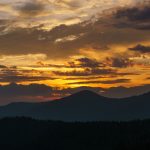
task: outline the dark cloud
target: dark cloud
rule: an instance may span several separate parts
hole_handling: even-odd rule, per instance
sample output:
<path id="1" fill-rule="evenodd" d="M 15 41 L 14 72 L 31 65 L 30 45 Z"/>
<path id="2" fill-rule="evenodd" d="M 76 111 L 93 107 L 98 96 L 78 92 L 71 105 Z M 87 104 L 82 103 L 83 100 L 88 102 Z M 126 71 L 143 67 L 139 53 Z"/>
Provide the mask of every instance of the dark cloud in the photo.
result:
<path id="1" fill-rule="evenodd" d="M 92 81 L 88 81 L 74 82 L 68 83 L 69 85 L 78 84 L 110 84 L 123 83 L 129 83 L 130 81 L 130 79 L 115 79 L 117 80 L 112 80 L 100 81 L 98 80 L 94 81 L 90 80 Z"/>
<path id="2" fill-rule="evenodd" d="M 1 68 L 0 77 L 0 82 L 17 82 L 15 83 L 22 82 L 29 82 L 38 81 L 49 80 L 53 80 L 57 78 L 45 76 L 39 71 L 33 70 L 21 70 L 19 69 L 15 66 L 11 67 L 3 66 L 1 67 L 0 68 Z M 38 74 L 40 75 L 33 75 L 33 73 Z"/>
<path id="3" fill-rule="evenodd" d="M 145 46 L 141 44 L 137 45 L 135 47 L 131 48 L 128 49 L 134 51 L 135 51 L 143 53 L 149 53 L 150 51 L 150 46 Z"/>
<path id="4" fill-rule="evenodd" d="M 118 79 L 114 80 L 111 80 L 103 81 L 100 83 L 106 84 L 110 84 L 123 83 L 128 83 L 132 80 L 128 79 Z"/>
<path id="5" fill-rule="evenodd" d="M 116 15 L 114 16 L 118 19 L 119 18 L 123 19 L 121 18 L 126 18 L 131 21 L 146 21 L 144 20 L 148 21 L 146 20 L 150 21 L 150 6 L 139 7 L 137 6 L 138 7 L 129 8 L 125 8 L 117 11 Z"/>
<path id="6" fill-rule="evenodd" d="M 92 69 L 90 70 L 93 75 L 102 75 L 113 74 L 117 71 L 116 70 L 110 69 L 104 69 L 94 68 L 96 69 Z"/>
<path id="7" fill-rule="evenodd" d="M 47 67 L 62 68 L 93 68 L 100 67 L 104 66 L 104 64 L 94 59 L 85 57 L 80 57 L 82 58 L 74 59 L 71 61 L 70 61 L 65 64 L 58 64 L 60 65 L 54 64 L 46 64 L 41 61 L 39 62 L 37 62 L 37 66 L 36 67 L 44 67 L 42 66 Z M 34 67 L 36 66 L 32 66 Z"/>
<path id="8" fill-rule="evenodd" d="M 43 66 L 46 67 L 62 68 L 91 68 L 104 67 L 104 64 L 102 62 L 98 61 L 95 59 L 84 57 L 80 57 L 82 58 L 74 59 L 71 61 L 69 61 L 65 64 L 61 64 L 57 65 L 58 64 L 54 65 L 56 64 L 46 64 L 42 62 L 37 62 L 37 65 L 39 65 L 35 67 L 43 67 Z M 36 66 L 32 66 L 34 67 Z"/>
<path id="9" fill-rule="evenodd" d="M 143 6 L 139 5 L 138 7 L 138 5 L 134 7 L 127 8 L 123 8 L 119 10 L 117 10 L 115 14 L 114 13 L 115 19 L 117 19 L 116 23 L 114 23 L 116 27 L 121 28 L 133 28 L 143 30 L 149 30 L 150 28 L 150 8 L 149 4 L 147 5 L 141 5 Z"/>
<path id="10" fill-rule="evenodd" d="M 21 85 L 13 83 L 11 83 L 11 84 L 3 86 L 0 86 L 0 94 L 2 97 L 13 96 L 38 96 L 48 94 L 52 91 L 52 88 L 48 86 L 40 84 L 35 84 L 25 85 Z"/>
<path id="11" fill-rule="evenodd" d="M 38 76 L 27 76 L 19 75 L 13 76 L 9 75 L 7 76 L 0 76 L 0 80 L 1 84 L 3 82 L 10 82 L 8 83 L 13 82 L 18 82 L 16 83 L 21 82 L 29 82 L 38 81 L 49 80 L 53 80 L 57 78 L 46 77 Z"/>
<path id="12" fill-rule="evenodd" d="M 94 76 L 90 77 L 92 76 L 82 77 L 83 76 L 79 77 L 68 77 L 64 79 L 67 80 L 92 80 L 96 79 L 105 78 L 105 76 Z"/>
<path id="13" fill-rule="evenodd" d="M 41 84 L 35 84 L 25 85 L 21 85 L 13 83 L 10 83 L 12 84 L 1 86 L 0 87 L 0 104 L 4 104 L 21 101 L 28 102 L 28 101 L 33 102 L 37 102 L 39 97 L 40 99 L 41 97 L 41 102 L 43 98 L 44 101 L 44 97 L 50 96 L 52 93 L 52 88 L 48 86 Z"/>
<path id="14" fill-rule="evenodd" d="M 73 61 L 72 62 L 68 62 L 68 63 L 70 66 L 71 67 L 81 67 L 94 68 L 102 66 L 102 63 L 101 63 L 96 60 L 85 57 L 81 58 L 80 58 Z"/>
<path id="15" fill-rule="evenodd" d="M 92 75 L 88 70 L 80 71 L 75 70 L 71 71 L 65 71 L 67 72 L 59 71 L 54 71 L 52 72 L 56 75 L 63 76 L 87 76 Z"/>
<path id="16" fill-rule="evenodd" d="M 80 63 L 81 67 L 91 67 L 91 68 L 95 67 L 99 67 L 100 65 L 100 63 L 98 61 L 90 59 L 85 57 L 86 58 L 80 58 L 76 61 L 79 61 L 81 64 Z"/>
<path id="17" fill-rule="evenodd" d="M 66 32 L 62 30 L 57 30 L 57 34 L 55 36 L 55 31 L 54 33 L 50 31 L 51 32 L 40 30 L 39 30 L 37 26 L 36 28 L 19 28 L 15 29 L 8 33 L 3 35 L 0 35 L 0 46 L 1 48 L 0 53 L 7 55 L 15 55 L 32 54 L 43 53 L 48 55 L 48 56 L 56 59 L 57 58 L 67 57 L 67 56 L 75 54 L 79 50 L 75 49 L 79 46 L 74 46 L 76 42 L 63 44 L 56 44 L 55 42 L 56 36 L 62 37 L 61 36 L 61 31 Z M 43 37 L 44 40 L 40 40 L 39 37 Z M 57 50 L 57 54 L 56 52 Z"/>
<path id="18" fill-rule="evenodd" d="M 57 58 L 68 58 L 68 56 L 76 55 L 81 54 L 80 48 L 81 49 L 91 49 L 91 51 L 95 50 L 96 52 L 103 51 L 108 51 L 110 50 L 105 47 L 110 47 L 107 45 L 113 45 L 111 44 L 117 45 L 128 44 L 134 42 L 141 42 L 144 40 L 149 40 L 149 34 L 144 29 L 142 33 L 140 32 L 142 31 L 137 31 L 126 29 L 122 30 L 114 28 L 113 24 L 112 26 L 108 25 L 108 22 L 114 22 L 108 19 L 107 23 L 100 22 L 100 20 L 97 20 L 99 21 L 93 23 L 89 22 L 87 23 L 85 22 L 68 26 L 64 25 L 63 25 L 56 27 L 49 31 L 43 31 L 40 26 L 32 28 L 16 28 L 14 29 L 10 32 L 6 34 L 2 35 L 0 35 L 0 54 L 11 55 L 32 54 L 43 53 L 47 55 L 48 55 L 48 57 L 56 59 Z M 68 37 L 73 36 L 77 37 L 73 40 L 69 40 L 65 42 L 55 42 L 58 40 L 66 38 L 64 37 Z M 100 18 L 101 20 L 104 18 Z M 82 36 L 78 36 L 81 35 L 82 33 Z"/>
<path id="19" fill-rule="evenodd" d="M 62 76 L 84 76 L 99 75 L 106 75 L 115 73 L 115 70 L 110 69 L 106 69 L 94 68 L 87 68 L 82 71 L 80 71 L 76 70 L 63 72 L 64 71 L 53 71 L 54 74 Z"/>
<path id="20" fill-rule="evenodd" d="M 7 68 L 7 67 L 8 66 L 0 65 L 0 69 Z"/>
<path id="21" fill-rule="evenodd" d="M 45 5 L 40 1 L 36 0 L 32 0 L 29 2 L 23 3 L 23 5 L 16 7 L 16 10 L 18 10 L 21 16 L 30 17 L 34 17 L 39 15 L 42 14 L 45 9 Z"/>
<path id="22" fill-rule="evenodd" d="M 124 57 L 120 58 L 122 57 L 118 58 L 114 57 L 115 58 L 107 58 L 107 60 L 105 61 L 111 62 L 111 66 L 113 67 L 120 68 L 125 68 L 133 65 L 133 62 L 127 58 L 122 58 Z"/>

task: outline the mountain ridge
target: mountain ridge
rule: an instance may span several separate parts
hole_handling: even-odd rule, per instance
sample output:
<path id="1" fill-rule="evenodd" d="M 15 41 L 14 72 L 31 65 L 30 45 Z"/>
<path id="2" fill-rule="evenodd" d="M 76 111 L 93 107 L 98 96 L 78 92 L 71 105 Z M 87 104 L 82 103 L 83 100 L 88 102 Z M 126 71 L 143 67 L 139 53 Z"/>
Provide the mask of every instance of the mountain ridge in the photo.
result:
<path id="1" fill-rule="evenodd" d="M 107 98 L 100 95 L 96 93 L 91 91 L 86 90 L 84 91 L 78 92 L 72 95 L 53 101 L 38 103 L 13 103 L 5 106 L 1 106 L 0 109 L 0 118 L 21 116 L 35 118 L 35 119 L 50 120 L 71 121 L 122 121 L 139 119 L 143 119 L 150 118 L 150 92 L 144 94 L 139 96 L 129 97 L 131 98 L 117 99 Z"/>

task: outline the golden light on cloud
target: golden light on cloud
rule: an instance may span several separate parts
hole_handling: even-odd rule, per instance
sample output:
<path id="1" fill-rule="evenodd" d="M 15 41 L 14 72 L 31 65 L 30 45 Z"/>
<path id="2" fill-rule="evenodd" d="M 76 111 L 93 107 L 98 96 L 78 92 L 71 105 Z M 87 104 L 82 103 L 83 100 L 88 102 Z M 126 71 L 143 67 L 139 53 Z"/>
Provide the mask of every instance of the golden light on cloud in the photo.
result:
<path id="1" fill-rule="evenodd" d="M 132 87 L 150 84 L 150 11 L 150 6 L 138 3 L 134 0 L 124 1 L 126 0 L 107 0 L 103 1 L 97 0 L 64 0 L 60 1 L 56 0 L 14 0 L 13 3 L 9 0 L 2 0 L 0 3 L 0 84 L 3 85 L 11 83 L 11 82 L 25 85 L 36 84 L 43 84 L 58 89 L 75 88 L 84 86 L 89 87 L 109 88 L 112 87 Z"/>

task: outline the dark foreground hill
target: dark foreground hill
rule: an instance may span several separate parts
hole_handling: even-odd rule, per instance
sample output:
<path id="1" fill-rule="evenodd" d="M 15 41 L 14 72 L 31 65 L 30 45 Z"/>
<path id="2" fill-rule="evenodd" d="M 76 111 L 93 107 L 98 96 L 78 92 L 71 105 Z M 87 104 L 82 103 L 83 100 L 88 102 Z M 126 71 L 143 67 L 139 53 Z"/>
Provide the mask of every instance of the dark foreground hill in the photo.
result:
<path id="1" fill-rule="evenodd" d="M 150 150 L 150 120 L 141 121 L 123 122 L 108 122 L 74 123 L 69 123 L 46 121 L 40 121 L 34 120 L 27 118 L 7 118 L 0 120 L 0 148 L 3 150 L 45 150 Z"/>
<path id="2" fill-rule="evenodd" d="M 122 120 L 123 121 L 139 119 L 143 119 L 150 118 L 150 93 L 149 93 L 142 95 L 129 98 L 121 99 L 112 99 L 104 97 L 101 96 L 95 93 L 88 91 L 83 91 L 78 93 L 77 93 L 68 97 L 62 98 L 62 99 L 44 103 L 15 103 L 0 107 L 0 118 L 6 117 L 10 117 L 21 116 L 30 117 L 38 119 L 49 120 L 75 121 L 110 121 L 115 120 L 113 121 L 118 121 Z"/>

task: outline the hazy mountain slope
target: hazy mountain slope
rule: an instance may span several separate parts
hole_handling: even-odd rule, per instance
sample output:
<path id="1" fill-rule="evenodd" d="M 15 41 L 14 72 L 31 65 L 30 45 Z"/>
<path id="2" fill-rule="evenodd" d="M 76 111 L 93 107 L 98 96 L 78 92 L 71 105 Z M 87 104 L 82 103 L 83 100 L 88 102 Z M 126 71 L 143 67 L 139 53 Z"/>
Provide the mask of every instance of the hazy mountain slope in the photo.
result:
<path id="1" fill-rule="evenodd" d="M 141 119 L 150 118 L 150 93 L 149 93 L 142 95 L 124 99 L 112 99 L 103 97 L 95 93 L 88 91 L 83 91 L 78 93 L 77 93 L 67 97 L 55 101 L 43 103 L 15 103 L 0 107 L 0 117 L 15 116 L 23 116 L 36 118 L 41 119 L 61 120 L 66 121 L 87 121 L 108 120 L 124 120 Z"/>

